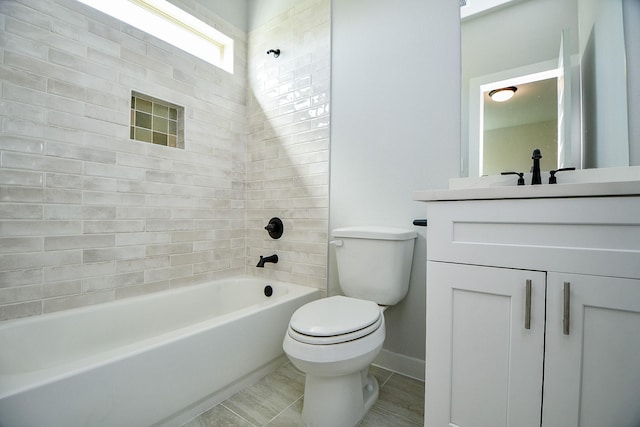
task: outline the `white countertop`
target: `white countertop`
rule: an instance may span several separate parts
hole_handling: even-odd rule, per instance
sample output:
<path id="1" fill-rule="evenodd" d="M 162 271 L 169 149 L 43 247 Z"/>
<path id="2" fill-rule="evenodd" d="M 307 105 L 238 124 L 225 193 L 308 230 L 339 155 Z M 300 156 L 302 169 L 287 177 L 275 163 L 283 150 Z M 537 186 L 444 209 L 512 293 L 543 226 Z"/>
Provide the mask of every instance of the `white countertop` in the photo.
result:
<path id="1" fill-rule="evenodd" d="M 542 198 L 589 197 L 617 196 L 640 195 L 640 181 L 624 181 L 622 182 L 587 183 L 568 183 L 570 184 L 512 186 L 475 188 L 462 188 L 442 190 L 426 190 L 413 192 L 413 200 L 422 201 L 484 200 L 493 199 L 519 199 Z"/>
<path id="2" fill-rule="evenodd" d="M 458 178 L 450 180 L 449 189 L 435 190 L 422 190 L 413 192 L 413 200 L 426 202 L 435 201 L 478 200 L 513 199 L 552 198 L 622 196 L 640 195 L 640 167 L 582 170 L 562 173 L 558 175 L 558 181 L 565 183 L 551 184 L 546 183 L 547 176 L 543 176 L 543 184 L 537 185 L 530 185 L 530 173 L 525 179 L 526 185 L 520 186 L 515 185 L 517 177 L 511 176 L 495 176 L 472 178 Z"/>

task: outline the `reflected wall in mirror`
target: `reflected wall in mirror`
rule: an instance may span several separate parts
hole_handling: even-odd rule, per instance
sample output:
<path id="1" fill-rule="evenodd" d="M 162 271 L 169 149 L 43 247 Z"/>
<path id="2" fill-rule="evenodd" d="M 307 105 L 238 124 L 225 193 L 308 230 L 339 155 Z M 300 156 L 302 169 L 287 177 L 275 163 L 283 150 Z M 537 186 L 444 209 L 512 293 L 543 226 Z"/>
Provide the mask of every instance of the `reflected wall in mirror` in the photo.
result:
<path id="1" fill-rule="evenodd" d="M 561 42 L 564 48 L 566 64 L 564 68 L 568 81 L 560 100 L 565 106 L 548 107 L 551 113 L 560 119 L 557 132 L 561 139 L 558 159 L 555 166 L 594 167 L 624 166 L 640 164 L 640 132 L 634 120 L 628 120 L 640 107 L 638 75 L 640 56 L 640 40 L 635 36 L 640 30 L 640 0 L 467 0 L 467 6 L 461 8 L 462 22 L 462 153 L 461 176 L 474 176 L 522 167 L 510 160 L 486 170 L 479 161 L 483 154 L 480 150 L 484 134 L 480 130 L 483 126 L 483 87 L 501 81 L 551 70 L 558 70 Z M 501 153 L 506 160 L 522 156 L 514 153 Z M 466 17 L 465 7 L 474 9 L 476 13 Z M 478 4 L 498 5 L 483 11 Z M 525 160 L 530 163 L 530 152 Z M 547 163 L 545 169 L 554 168 Z"/>
<path id="2" fill-rule="evenodd" d="M 494 101 L 489 95 L 492 89 L 483 90 L 483 114 L 480 151 L 482 157 L 480 175 L 497 175 L 506 170 L 505 166 L 509 166 L 513 171 L 528 172 L 532 164 L 531 155 L 534 149 L 539 148 L 543 155 L 540 165 L 542 170 L 553 170 L 558 165 L 557 77 L 517 84 L 517 91 L 511 99 L 503 102 Z"/>

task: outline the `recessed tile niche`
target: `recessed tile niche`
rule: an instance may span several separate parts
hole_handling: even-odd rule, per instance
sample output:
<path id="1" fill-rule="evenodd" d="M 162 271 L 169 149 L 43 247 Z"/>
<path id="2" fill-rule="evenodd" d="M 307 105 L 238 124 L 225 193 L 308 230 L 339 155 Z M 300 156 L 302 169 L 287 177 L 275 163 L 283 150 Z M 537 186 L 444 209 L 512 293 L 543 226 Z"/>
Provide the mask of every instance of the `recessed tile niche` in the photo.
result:
<path id="1" fill-rule="evenodd" d="M 136 140 L 166 146 L 184 149 L 184 108 L 168 102 L 136 92 L 132 92 L 131 99 L 131 115 L 130 138 Z"/>

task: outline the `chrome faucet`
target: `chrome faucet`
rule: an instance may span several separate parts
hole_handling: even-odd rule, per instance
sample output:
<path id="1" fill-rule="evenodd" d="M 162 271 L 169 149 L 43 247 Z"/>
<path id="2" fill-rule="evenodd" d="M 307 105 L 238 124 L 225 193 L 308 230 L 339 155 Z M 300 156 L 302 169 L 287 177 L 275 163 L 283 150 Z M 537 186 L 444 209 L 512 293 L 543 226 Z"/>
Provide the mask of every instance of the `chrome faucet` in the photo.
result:
<path id="1" fill-rule="evenodd" d="M 277 263 L 278 262 L 278 258 L 277 253 L 273 255 L 265 257 L 261 256 L 260 255 L 260 259 L 256 267 L 263 268 L 264 268 L 264 264 L 269 262 L 273 263 Z"/>
<path id="2" fill-rule="evenodd" d="M 534 149 L 532 155 L 533 162 L 531 184 L 533 185 L 537 185 L 542 183 L 540 169 L 540 160 L 542 157 L 540 149 Z"/>

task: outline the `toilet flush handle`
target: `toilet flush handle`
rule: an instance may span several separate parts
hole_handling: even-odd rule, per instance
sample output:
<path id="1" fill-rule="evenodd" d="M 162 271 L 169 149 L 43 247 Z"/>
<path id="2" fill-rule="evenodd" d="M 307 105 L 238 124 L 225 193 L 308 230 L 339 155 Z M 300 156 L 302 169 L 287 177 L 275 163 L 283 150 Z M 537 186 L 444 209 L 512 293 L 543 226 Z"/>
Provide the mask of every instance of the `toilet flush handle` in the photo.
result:
<path id="1" fill-rule="evenodd" d="M 331 244 L 337 247 L 342 247 L 344 243 L 343 244 L 343 240 L 338 239 L 336 240 L 330 241 L 329 244 Z"/>

